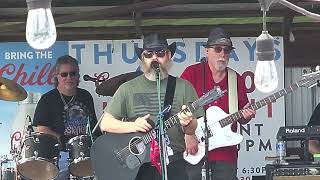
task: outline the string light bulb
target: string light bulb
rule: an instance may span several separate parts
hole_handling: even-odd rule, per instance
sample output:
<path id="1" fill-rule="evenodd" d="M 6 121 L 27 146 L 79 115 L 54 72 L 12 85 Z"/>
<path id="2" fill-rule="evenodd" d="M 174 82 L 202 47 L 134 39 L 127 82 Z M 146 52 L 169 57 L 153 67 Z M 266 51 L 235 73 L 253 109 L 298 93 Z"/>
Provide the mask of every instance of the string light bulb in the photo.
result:
<path id="1" fill-rule="evenodd" d="M 37 49 L 41 50 L 46 49 L 50 47 L 55 43 L 57 35 L 56 33 L 56 29 L 53 17 L 51 10 L 51 0 L 26 0 L 26 1 L 28 8 L 28 14 L 26 26 L 26 39 L 29 45 L 35 49 Z"/>
<path id="2" fill-rule="evenodd" d="M 278 78 L 275 64 L 274 59 L 275 52 L 274 49 L 274 38 L 267 32 L 269 31 L 262 31 L 262 33 L 256 40 L 256 48 L 257 62 L 255 71 L 254 82 L 257 89 L 262 92 L 267 93 L 272 91 L 276 89 L 278 85 Z"/>

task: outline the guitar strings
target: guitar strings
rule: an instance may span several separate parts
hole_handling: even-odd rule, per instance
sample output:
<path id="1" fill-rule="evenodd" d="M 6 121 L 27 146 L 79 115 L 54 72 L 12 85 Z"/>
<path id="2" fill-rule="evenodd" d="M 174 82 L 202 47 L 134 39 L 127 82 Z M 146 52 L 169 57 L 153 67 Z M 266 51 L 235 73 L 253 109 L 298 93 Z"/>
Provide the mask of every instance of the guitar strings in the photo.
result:
<path id="1" fill-rule="evenodd" d="M 151 139 L 148 137 L 146 136 L 150 133 L 148 133 L 146 134 L 136 141 L 129 143 L 129 145 L 117 152 L 116 153 L 117 157 L 121 158 L 121 160 L 124 160 L 123 156 L 124 157 L 126 157 L 131 154 L 129 146 L 133 146 L 134 147 L 138 144 L 144 141 L 143 140 L 143 139 L 148 138 L 147 140 L 150 141 L 146 144 L 149 144 Z M 177 114 L 176 114 L 170 118 L 164 121 L 166 122 L 164 123 L 169 122 L 169 126 L 170 124 L 169 120 L 172 119 L 176 121 L 172 123 L 174 124 L 173 125 L 177 124 L 178 121 L 175 119 L 178 118 Z M 179 111 L 184 113 L 188 110 L 190 112 L 191 112 L 190 108 L 192 107 L 188 106 L 187 107 L 187 108 L 183 110 Z M 190 105 L 194 108 L 192 109 L 195 110 L 195 103 L 198 101 L 196 101 Z M 166 126 L 168 125 L 166 124 L 165 124 Z M 154 131 L 154 130 L 155 129 L 151 130 Z M 146 145 L 145 142 L 144 144 Z M 151 132 L 150 130 L 149 132 Z"/>
<path id="2" fill-rule="evenodd" d="M 149 131 L 149 132 L 140 138 L 135 141 L 134 141 L 124 148 L 116 153 L 117 155 L 121 157 L 122 160 L 123 158 L 122 159 L 123 156 L 126 157 L 131 154 L 133 153 L 130 152 L 130 148 L 129 148 L 130 146 L 134 147 L 138 144 L 144 141 L 142 140 L 146 138 L 148 139 L 146 140 L 150 140 L 150 137 L 146 137 L 149 136 L 147 135 L 151 133 L 148 133 L 152 131 Z"/>
<path id="3" fill-rule="evenodd" d="M 134 141 L 127 146 L 122 149 L 115 154 L 123 160 L 122 156 L 123 157 L 126 157 L 131 154 L 129 146 L 133 146 L 134 147 L 138 144 L 144 141 L 143 140 L 143 139 L 148 138 L 148 143 L 146 144 L 149 144 L 150 143 L 152 139 L 149 138 L 151 137 L 147 137 L 149 133 L 146 134 L 136 141 Z M 176 121 L 174 122 L 173 123 L 174 126 L 177 122 L 176 117 L 177 119 L 177 114 L 173 116 L 165 121 L 165 122 L 169 122 L 170 119 L 172 119 Z M 154 129 L 150 131 L 148 132 L 154 131 Z M 165 124 L 166 126 L 168 125 L 166 124 Z M 184 111 L 186 110 L 181 110 Z M 144 144 L 146 145 L 145 142 Z M 170 126 L 170 123 L 169 124 Z"/>

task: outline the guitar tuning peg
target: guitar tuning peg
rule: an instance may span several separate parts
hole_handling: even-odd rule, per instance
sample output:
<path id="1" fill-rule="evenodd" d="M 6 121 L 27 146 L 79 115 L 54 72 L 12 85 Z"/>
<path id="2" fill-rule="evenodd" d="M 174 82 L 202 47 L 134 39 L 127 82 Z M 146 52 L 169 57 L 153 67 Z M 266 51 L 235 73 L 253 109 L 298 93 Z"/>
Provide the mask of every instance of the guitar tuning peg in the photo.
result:
<path id="1" fill-rule="evenodd" d="M 303 69 L 302 72 L 303 76 L 304 75 L 308 73 L 308 70 L 307 69 Z"/>

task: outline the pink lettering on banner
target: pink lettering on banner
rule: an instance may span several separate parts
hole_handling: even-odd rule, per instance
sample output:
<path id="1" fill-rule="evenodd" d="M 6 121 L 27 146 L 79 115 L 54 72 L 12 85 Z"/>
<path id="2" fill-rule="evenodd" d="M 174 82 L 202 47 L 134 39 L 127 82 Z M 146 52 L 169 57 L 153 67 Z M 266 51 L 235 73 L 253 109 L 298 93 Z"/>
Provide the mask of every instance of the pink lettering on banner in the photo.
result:
<path id="1" fill-rule="evenodd" d="M 4 77 L 7 75 L 9 76 L 14 75 L 14 77 L 12 80 L 16 82 L 20 79 L 20 80 L 19 84 L 23 86 L 28 85 L 32 86 L 33 85 L 40 85 L 38 86 L 47 85 L 52 85 L 53 83 L 53 77 L 55 73 L 55 69 L 51 63 L 44 64 L 41 68 L 40 65 L 35 65 L 32 71 L 26 68 L 24 63 L 23 65 L 23 63 L 19 65 L 13 64 L 7 64 L 0 68 L 0 76 Z"/>
<path id="2" fill-rule="evenodd" d="M 16 131 L 12 133 L 11 140 L 11 148 L 10 146 L 11 153 L 16 153 L 20 152 L 21 145 L 22 139 L 22 133 L 20 131 Z"/>

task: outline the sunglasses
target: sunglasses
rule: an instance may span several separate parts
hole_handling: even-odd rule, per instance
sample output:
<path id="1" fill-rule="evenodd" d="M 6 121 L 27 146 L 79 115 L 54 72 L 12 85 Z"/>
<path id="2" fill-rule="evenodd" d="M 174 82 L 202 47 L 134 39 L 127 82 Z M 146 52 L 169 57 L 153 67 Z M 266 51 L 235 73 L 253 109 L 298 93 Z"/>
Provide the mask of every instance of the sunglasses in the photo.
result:
<path id="1" fill-rule="evenodd" d="M 219 53 L 223 50 L 225 54 L 230 54 L 230 53 L 232 50 L 232 48 L 228 47 L 216 46 L 212 46 L 208 48 L 213 48 L 215 52 L 215 53 Z"/>
<path id="2" fill-rule="evenodd" d="M 162 57 L 161 58 L 165 56 L 166 54 L 166 50 L 161 50 L 157 51 L 144 51 L 143 54 L 145 58 L 152 58 L 154 54 L 158 57 Z"/>
<path id="3" fill-rule="evenodd" d="M 73 72 L 64 72 L 60 73 L 60 76 L 63 77 L 67 77 L 69 75 L 71 77 L 73 77 L 79 74 L 75 71 L 71 71 Z"/>

